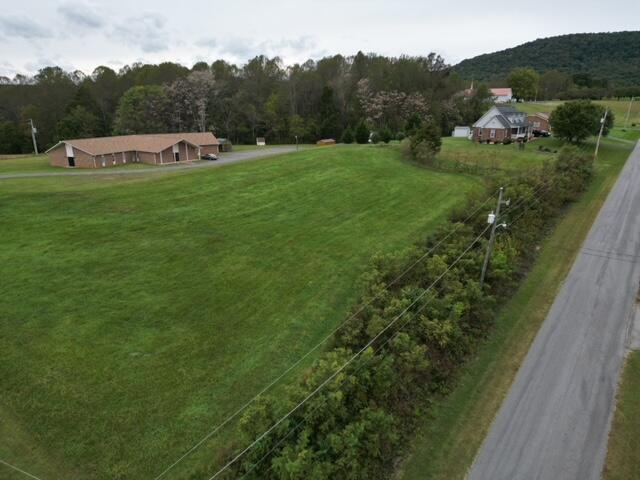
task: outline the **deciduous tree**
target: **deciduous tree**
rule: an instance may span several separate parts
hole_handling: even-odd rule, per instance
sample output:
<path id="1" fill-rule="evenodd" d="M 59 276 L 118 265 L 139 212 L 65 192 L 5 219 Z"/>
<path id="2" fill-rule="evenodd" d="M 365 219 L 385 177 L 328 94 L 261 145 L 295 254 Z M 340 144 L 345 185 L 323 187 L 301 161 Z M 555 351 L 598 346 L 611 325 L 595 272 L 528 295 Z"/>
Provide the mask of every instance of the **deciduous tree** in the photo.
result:
<path id="1" fill-rule="evenodd" d="M 156 85 L 149 85 L 147 86 L 137 86 L 130 89 L 123 95 L 119 102 L 115 118 L 114 131 L 117 134 L 155 133 L 166 131 L 170 122 L 168 121 L 169 99 L 163 87 Z"/>
<path id="2" fill-rule="evenodd" d="M 512 70 L 508 77 L 508 85 L 512 88 L 514 97 L 519 100 L 528 100 L 536 98 L 538 84 L 539 80 L 539 76 L 537 72 L 531 68 L 523 68 L 525 67 Z"/>

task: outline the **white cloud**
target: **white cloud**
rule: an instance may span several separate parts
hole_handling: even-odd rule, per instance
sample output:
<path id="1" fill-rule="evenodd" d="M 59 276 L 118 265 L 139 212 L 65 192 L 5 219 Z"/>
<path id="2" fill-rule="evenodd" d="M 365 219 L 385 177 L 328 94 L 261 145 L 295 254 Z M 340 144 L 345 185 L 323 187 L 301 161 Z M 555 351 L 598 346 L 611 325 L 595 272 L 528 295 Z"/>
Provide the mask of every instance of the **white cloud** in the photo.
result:
<path id="1" fill-rule="evenodd" d="M 82 28 L 91 29 L 95 29 L 100 28 L 106 25 L 105 13 L 99 11 L 98 7 L 84 2 L 68 2 L 59 6 L 57 10 L 60 15 L 71 25 Z"/>
<path id="2" fill-rule="evenodd" d="M 136 16 L 125 18 L 114 27 L 113 32 L 110 37 L 111 39 L 121 41 L 128 45 L 133 50 L 139 48 L 146 53 L 152 53 L 164 51 L 169 48 L 169 39 L 173 37 L 165 28 L 167 21 L 166 17 L 158 13 L 152 12 Z"/>
<path id="3" fill-rule="evenodd" d="M 308 34 L 296 37 L 290 37 L 274 39 L 266 39 L 261 41 L 245 37 L 223 37 L 220 39 L 213 37 L 207 37 L 199 39 L 195 43 L 196 46 L 207 50 L 210 55 L 219 55 L 225 57 L 230 57 L 236 61 L 244 61 L 261 54 L 269 56 L 278 56 L 291 59 L 307 58 L 321 54 L 326 51 L 318 48 L 316 40 Z"/>
<path id="4" fill-rule="evenodd" d="M 13 15 L 0 17 L 0 36 L 5 37 L 6 41 L 10 41 L 12 38 L 37 39 L 41 39 L 51 37 L 51 32 L 38 23 L 24 15 Z"/>

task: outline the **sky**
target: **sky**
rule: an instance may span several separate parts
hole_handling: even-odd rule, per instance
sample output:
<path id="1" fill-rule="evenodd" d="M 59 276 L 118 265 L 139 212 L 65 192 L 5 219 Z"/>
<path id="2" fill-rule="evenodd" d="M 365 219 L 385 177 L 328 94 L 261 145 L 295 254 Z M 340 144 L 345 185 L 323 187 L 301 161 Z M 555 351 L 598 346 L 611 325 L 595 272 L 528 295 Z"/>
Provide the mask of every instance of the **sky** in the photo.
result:
<path id="1" fill-rule="evenodd" d="M 495 3 L 461 0 L 452 1 L 406 0 L 272 0 L 268 1 L 232 0 L 108 0 L 28 0 L 6 1 L 0 11 L 0 76 L 12 77 L 17 73 L 31 75 L 44 66 L 56 65 L 68 70 L 80 70 L 88 74 L 98 65 L 107 65 L 116 70 L 134 62 L 154 63 L 172 61 L 188 66 L 200 60 L 210 62 L 220 58 L 239 64 L 259 54 L 281 57 L 286 65 L 335 54 L 352 55 L 361 50 L 390 56 L 439 54 L 450 64 L 481 54 L 500 50 L 540 38 L 568 33 L 640 30 L 640 0 L 567 0 Z"/>

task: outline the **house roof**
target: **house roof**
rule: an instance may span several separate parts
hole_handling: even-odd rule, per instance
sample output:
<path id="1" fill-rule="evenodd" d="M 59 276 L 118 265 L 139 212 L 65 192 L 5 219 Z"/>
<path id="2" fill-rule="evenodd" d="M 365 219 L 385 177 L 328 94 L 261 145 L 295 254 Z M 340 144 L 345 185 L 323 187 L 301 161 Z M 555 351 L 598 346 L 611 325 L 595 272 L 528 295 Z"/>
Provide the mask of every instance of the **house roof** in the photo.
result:
<path id="1" fill-rule="evenodd" d="M 512 89 L 510 88 L 490 88 L 490 91 L 493 96 L 512 96 Z"/>
<path id="2" fill-rule="evenodd" d="M 527 126 L 528 124 L 528 118 L 526 114 L 511 106 L 495 105 L 476 122 L 474 123 L 474 127 L 479 126 L 480 122 L 485 118 L 497 119 L 504 128 L 513 128 Z M 488 116 L 491 112 L 493 112 L 493 116 L 489 117 Z"/>
<path id="3" fill-rule="evenodd" d="M 536 116 L 545 120 L 549 120 L 550 116 L 549 114 L 542 112 L 538 112 L 536 113 L 530 114 L 530 116 Z"/>
<path id="4" fill-rule="evenodd" d="M 204 145 L 218 145 L 219 143 L 215 136 L 210 132 L 198 133 L 200 132 L 193 132 L 189 133 L 175 133 L 130 135 L 64 140 L 60 142 L 46 152 L 48 152 L 56 148 L 63 143 L 72 145 L 73 147 L 92 155 L 100 155 L 130 151 L 138 151 L 143 152 L 158 153 L 171 147 L 177 143 L 184 141 L 196 147 Z"/>

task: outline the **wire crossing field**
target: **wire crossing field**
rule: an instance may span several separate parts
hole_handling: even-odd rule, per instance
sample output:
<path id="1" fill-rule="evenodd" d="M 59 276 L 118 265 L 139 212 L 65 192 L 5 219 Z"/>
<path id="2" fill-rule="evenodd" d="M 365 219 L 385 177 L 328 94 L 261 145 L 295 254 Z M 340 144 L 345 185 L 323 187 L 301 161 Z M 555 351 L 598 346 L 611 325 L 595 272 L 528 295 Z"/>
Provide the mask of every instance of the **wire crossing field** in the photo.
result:
<path id="1" fill-rule="evenodd" d="M 2 231 L 0 302 L 0 458 L 44 478 L 153 478 L 227 414 L 246 400 L 345 318 L 359 291 L 357 280 L 374 254 L 403 248 L 434 228 L 469 192 L 483 190 L 482 182 L 474 178 L 433 172 L 405 163 L 395 148 L 353 146 L 318 149 L 210 170 L 160 175 L 34 178 L 1 181 L 0 220 Z M 0 478 L 13 474 L 0 465 Z M 187 470 L 200 466 L 190 457 Z"/>

